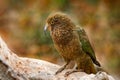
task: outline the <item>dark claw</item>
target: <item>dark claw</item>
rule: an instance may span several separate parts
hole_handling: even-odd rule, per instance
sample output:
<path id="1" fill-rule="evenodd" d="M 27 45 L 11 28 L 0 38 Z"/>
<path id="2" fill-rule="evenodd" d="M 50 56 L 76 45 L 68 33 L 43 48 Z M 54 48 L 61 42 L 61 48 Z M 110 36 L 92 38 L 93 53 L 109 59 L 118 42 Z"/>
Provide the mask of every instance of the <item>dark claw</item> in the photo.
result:
<path id="1" fill-rule="evenodd" d="M 67 63 L 63 66 L 55 73 L 56 75 L 64 70 L 69 63 L 70 62 Z"/>
<path id="2" fill-rule="evenodd" d="M 73 72 L 69 71 L 65 73 L 64 77 L 70 76 L 69 75 Z"/>
<path id="3" fill-rule="evenodd" d="M 59 69 L 55 74 L 56 75 L 61 72 L 66 68 L 63 67 Z"/>

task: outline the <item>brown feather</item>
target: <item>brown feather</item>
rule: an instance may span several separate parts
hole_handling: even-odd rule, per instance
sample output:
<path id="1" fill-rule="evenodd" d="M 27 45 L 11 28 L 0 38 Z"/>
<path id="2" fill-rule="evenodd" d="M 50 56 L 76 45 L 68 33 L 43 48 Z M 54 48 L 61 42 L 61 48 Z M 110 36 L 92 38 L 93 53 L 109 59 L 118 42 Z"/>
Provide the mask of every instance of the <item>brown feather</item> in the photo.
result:
<path id="1" fill-rule="evenodd" d="M 70 19 L 69 17 L 62 13 L 63 14 L 59 13 L 57 13 L 50 15 L 47 19 L 47 21 L 46 21 L 50 28 L 50 32 L 55 46 L 58 51 L 62 57 L 63 57 L 66 62 L 69 62 L 74 60 L 77 64 L 78 69 L 82 69 L 87 73 L 96 73 L 96 71 L 91 59 L 90 56 L 89 57 L 86 53 L 85 54 L 82 50 L 81 44 L 77 32 L 76 32 L 72 30 L 76 27 L 75 25 Z"/>

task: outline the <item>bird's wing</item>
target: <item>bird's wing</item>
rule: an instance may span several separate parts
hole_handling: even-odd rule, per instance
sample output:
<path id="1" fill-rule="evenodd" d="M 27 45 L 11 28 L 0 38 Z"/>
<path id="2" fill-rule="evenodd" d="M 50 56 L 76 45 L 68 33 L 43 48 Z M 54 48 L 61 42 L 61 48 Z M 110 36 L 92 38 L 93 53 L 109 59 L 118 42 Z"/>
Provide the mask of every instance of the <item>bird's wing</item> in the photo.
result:
<path id="1" fill-rule="evenodd" d="M 92 58 L 96 59 L 94 50 L 93 49 L 90 43 L 87 35 L 84 29 L 82 28 L 78 28 L 77 32 L 78 32 L 79 37 L 82 47 L 83 51 L 86 53 Z"/>
<path id="2" fill-rule="evenodd" d="M 83 51 L 90 56 L 92 60 L 96 65 L 100 66 L 100 64 L 96 59 L 95 53 L 91 45 L 87 35 L 84 29 L 80 27 L 77 27 L 75 30 L 75 32 L 76 30 L 79 36 L 80 41 L 82 46 Z"/>

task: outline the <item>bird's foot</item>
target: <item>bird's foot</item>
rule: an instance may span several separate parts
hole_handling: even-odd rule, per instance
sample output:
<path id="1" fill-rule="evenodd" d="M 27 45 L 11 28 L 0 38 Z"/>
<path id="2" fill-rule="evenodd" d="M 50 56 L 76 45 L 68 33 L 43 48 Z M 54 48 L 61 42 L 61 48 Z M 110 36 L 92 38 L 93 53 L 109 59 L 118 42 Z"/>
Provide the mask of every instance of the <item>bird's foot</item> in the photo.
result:
<path id="1" fill-rule="evenodd" d="M 66 64 L 59 69 L 58 70 L 55 74 L 56 75 L 64 70 L 69 63 L 68 61 Z"/>
<path id="2" fill-rule="evenodd" d="M 57 69 L 59 70 L 55 73 L 56 75 L 61 72 L 66 68 L 64 67 L 59 68 L 61 69 Z"/>
<path id="3" fill-rule="evenodd" d="M 80 72 L 84 70 L 81 69 L 79 70 L 75 70 L 67 71 L 64 76 L 65 77 L 69 76 L 71 74 L 76 72 Z"/>

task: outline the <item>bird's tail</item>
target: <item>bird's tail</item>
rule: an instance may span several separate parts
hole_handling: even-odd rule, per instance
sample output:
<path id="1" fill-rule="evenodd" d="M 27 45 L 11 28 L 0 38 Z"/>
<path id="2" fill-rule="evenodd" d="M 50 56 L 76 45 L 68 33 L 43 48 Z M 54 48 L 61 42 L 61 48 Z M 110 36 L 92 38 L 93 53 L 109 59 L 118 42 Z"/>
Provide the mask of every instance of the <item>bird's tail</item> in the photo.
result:
<path id="1" fill-rule="evenodd" d="M 92 58 L 93 63 L 100 67 L 102 66 L 100 64 L 96 59 Z"/>
<path id="2" fill-rule="evenodd" d="M 100 63 L 96 60 L 93 60 L 93 61 L 97 66 L 101 67 Z"/>

